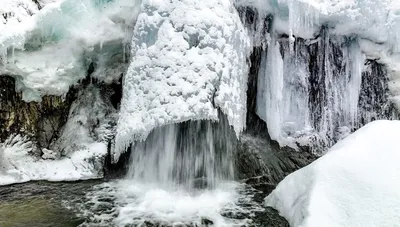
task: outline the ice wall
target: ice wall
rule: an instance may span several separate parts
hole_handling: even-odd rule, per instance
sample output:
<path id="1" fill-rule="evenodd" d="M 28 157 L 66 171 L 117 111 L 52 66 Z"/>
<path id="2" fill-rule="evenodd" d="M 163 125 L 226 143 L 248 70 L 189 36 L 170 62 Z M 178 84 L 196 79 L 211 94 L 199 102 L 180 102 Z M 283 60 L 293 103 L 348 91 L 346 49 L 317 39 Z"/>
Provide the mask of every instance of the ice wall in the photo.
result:
<path id="1" fill-rule="evenodd" d="M 270 136 L 282 146 L 289 146 L 295 148 L 299 146 L 310 146 L 319 151 L 324 150 L 359 127 L 375 119 L 395 118 L 393 103 L 399 93 L 397 84 L 398 66 L 394 62 L 398 61 L 399 51 L 397 46 L 399 34 L 396 28 L 400 26 L 399 5 L 396 1 L 304 1 L 291 0 L 271 1 L 246 1 L 236 0 L 236 7 L 249 9 L 254 12 L 246 15 L 253 19 L 245 21 L 252 30 L 255 45 L 261 45 L 263 49 L 258 80 L 257 107 L 256 113 L 266 122 Z M 371 73 L 378 82 L 374 83 L 390 89 L 382 89 L 380 93 L 368 86 L 365 77 L 371 78 Z M 367 59 L 373 60 L 373 68 L 367 65 Z M 265 40 L 259 41 L 259 36 Z M 388 73 L 378 73 L 383 70 Z"/>
<path id="2" fill-rule="evenodd" d="M 119 156 L 134 140 L 144 140 L 153 129 L 163 125 L 181 122 L 188 120 L 199 120 L 203 119 L 218 120 L 218 107 L 226 116 L 238 135 L 245 127 L 247 78 L 248 70 L 247 59 L 250 53 L 251 42 L 232 2 L 223 0 L 187 1 L 171 0 L 173 1 L 144 1 L 142 5 L 142 11 L 135 26 L 132 44 L 132 58 L 123 86 L 124 91 L 122 100 L 114 153 L 114 161 L 118 160 Z"/>
<path id="3" fill-rule="evenodd" d="M 279 142 L 281 146 L 289 146 L 295 148 L 299 146 L 314 146 L 318 150 L 323 150 L 332 145 L 352 131 L 373 120 L 392 117 L 388 110 L 383 106 L 372 109 L 366 105 L 377 105 L 380 101 L 373 96 L 384 96 L 390 94 L 388 90 L 383 89 L 374 93 L 369 92 L 361 89 L 366 89 L 367 81 L 362 84 L 362 77 L 373 77 L 380 81 L 375 86 L 388 86 L 384 79 L 388 77 L 383 71 L 379 74 L 377 70 L 384 70 L 385 66 L 374 63 L 375 68 L 373 72 L 370 66 L 365 65 L 366 57 L 361 49 L 357 38 L 349 38 L 332 35 L 326 28 L 321 30 L 319 38 L 313 42 L 298 38 L 292 45 L 291 40 L 283 37 L 278 41 L 278 34 L 273 32 L 270 43 L 262 55 L 259 74 L 257 104 L 257 113 L 267 124 L 270 137 Z M 383 105 L 390 106 L 391 101 L 387 97 Z M 372 114 L 380 117 L 367 117 Z"/>
<path id="4" fill-rule="evenodd" d="M 258 15 L 272 15 L 274 19 L 274 25 L 276 33 L 289 35 L 291 46 L 296 38 L 311 39 L 317 38 L 322 27 L 329 28 L 329 33 L 336 36 L 343 37 L 358 37 L 361 51 L 370 59 L 376 59 L 380 62 L 388 66 L 393 76 L 392 81 L 398 81 L 399 62 L 400 16 L 400 2 L 396 0 L 384 0 L 380 1 L 370 0 L 350 0 L 346 1 L 332 0 L 269 0 L 265 1 L 261 0 L 235 0 L 236 7 L 249 7 L 257 11 Z M 397 99 L 399 91 L 398 86 L 391 86 L 391 91 Z M 261 19 L 257 23 L 264 23 Z"/>

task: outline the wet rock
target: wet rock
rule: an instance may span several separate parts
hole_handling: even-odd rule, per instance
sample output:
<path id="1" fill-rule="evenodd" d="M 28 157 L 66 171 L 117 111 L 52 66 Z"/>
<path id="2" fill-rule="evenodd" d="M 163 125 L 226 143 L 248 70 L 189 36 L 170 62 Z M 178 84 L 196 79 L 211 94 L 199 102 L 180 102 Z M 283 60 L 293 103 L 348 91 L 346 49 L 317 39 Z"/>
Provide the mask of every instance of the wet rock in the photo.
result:
<path id="1" fill-rule="evenodd" d="M 253 222 L 250 226 L 253 227 L 261 227 L 259 226 L 266 227 L 290 227 L 289 223 L 282 217 L 279 215 L 278 211 L 275 210 L 269 207 L 266 207 L 264 211 L 256 212 Z"/>
<path id="2" fill-rule="evenodd" d="M 236 164 L 236 175 L 238 179 L 245 179 L 262 176 L 261 180 L 265 183 L 275 185 L 287 175 L 296 170 L 310 163 L 318 157 L 313 155 L 307 147 L 303 148 L 299 152 L 289 148 L 281 148 L 277 142 L 271 140 L 268 131 L 267 124 L 256 114 L 257 104 L 257 90 L 258 76 L 260 68 L 261 60 L 262 47 L 255 47 L 250 58 L 252 63 L 250 68 L 248 80 L 247 101 L 246 131 L 242 135 L 237 144 L 235 160 Z M 251 9 L 246 9 L 243 13 L 253 18 Z M 272 18 L 267 18 L 263 29 L 269 29 L 268 21 Z M 253 23 L 249 20 L 248 24 Z"/>
<path id="3" fill-rule="evenodd" d="M 22 94 L 16 91 L 16 81 L 14 77 L 0 75 L 0 142 L 4 142 L 11 134 L 21 134 L 30 136 L 34 140 L 38 142 L 39 147 L 48 149 L 51 143 L 55 141 L 59 136 L 60 129 L 66 123 L 70 105 L 75 98 L 74 89 L 67 93 L 65 97 L 53 96 L 44 96 L 41 103 L 33 102 L 27 103 L 22 100 Z"/>
<path id="4" fill-rule="evenodd" d="M 274 185 L 278 183 L 289 174 L 307 165 L 316 159 L 317 156 L 306 151 L 301 151 L 297 152 L 288 148 L 280 148 L 279 145 L 268 139 L 247 134 L 246 134 L 241 137 L 238 147 L 236 158 L 237 175 L 239 179 L 245 179 L 263 176 L 257 180 L 261 182 L 268 183 Z M 251 181 L 256 181 L 256 179 L 252 179 Z"/>

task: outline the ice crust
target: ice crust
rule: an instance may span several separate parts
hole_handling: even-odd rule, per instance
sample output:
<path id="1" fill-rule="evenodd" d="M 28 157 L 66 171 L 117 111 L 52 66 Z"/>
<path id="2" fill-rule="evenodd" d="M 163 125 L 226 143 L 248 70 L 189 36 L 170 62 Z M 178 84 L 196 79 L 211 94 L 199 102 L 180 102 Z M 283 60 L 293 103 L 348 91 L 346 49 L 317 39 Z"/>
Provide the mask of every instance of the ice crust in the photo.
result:
<path id="1" fill-rule="evenodd" d="M 246 30 L 242 24 L 236 10 L 231 2 L 226 0 L 186 1 L 173 0 L 168 2 L 158 1 L 144 1 L 142 5 L 142 12 L 139 16 L 134 31 L 132 45 L 132 59 L 123 84 L 124 89 L 117 132 L 114 160 L 118 160 L 121 153 L 135 140 L 144 140 L 152 129 L 159 126 L 191 120 L 209 119 L 218 120 L 218 108 L 227 115 L 230 124 L 238 135 L 245 127 L 247 78 L 248 66 L 247 59 L 250 53 L 251 43 Z"/>
<path id="2" fill-rule="evenodd" d="M 400 121 L 392 121 L 380 120 L 368 124 L 332 147 L 327 154 L 308 166 L 287 176 L 265 200 L 265 205 L 274 207 L 288 220 L 291 226 L 312 227 L 326 226 L 330 227 L 383 226 L 381 227 L 397 226 L 400 222 L 400 185 L 397 180 L 400 173 L 398 165 L 400 158 L 400 153 L 398 149 L 398 135 L 400 131 Z"/>

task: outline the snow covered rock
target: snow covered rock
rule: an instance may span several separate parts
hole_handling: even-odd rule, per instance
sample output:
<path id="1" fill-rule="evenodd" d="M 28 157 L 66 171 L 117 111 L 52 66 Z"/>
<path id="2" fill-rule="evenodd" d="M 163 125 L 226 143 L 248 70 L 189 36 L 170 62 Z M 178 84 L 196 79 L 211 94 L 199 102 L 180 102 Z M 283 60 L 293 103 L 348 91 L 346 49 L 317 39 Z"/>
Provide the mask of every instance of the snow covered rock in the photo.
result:
<path id="1" fill-rule="evenodd" d="M 101 143 L 94 143 L 82 150 L 76 151 L 71 154 L 55 160 L 46 159 L 46 160 L 36 157 L 32 153 L 32 143 L 25 137 L 17 135 L 17 136 L 11 138 L 3 144 L 0 144 L 0 185 L 6 185 L 16 183 L 20 183 L 35 180 L 62 181 L 70 181 L 90 179 L 99 178 L 103 177 L 103 167 L 105 155 L 107 154 L 107 148 L 105 144 Z M 48 150 L 46 150 L 45 155 L 54 157 L 55 153 Z"/>
<path id="2" fill-rule="evenodd" d="M 116 147 L 113 161 L 117 161 L 120 155 L 130 143 L 136 140 L 144 140 L 152 129 L 159 126 L 191 120 L 209 119 L 218 120 L 218 107 L 227 115 L 229 121 L 238 135 L 245 127 L 247 78 L 248 70 L 247 59 L 250 55 L 251 47 L 250 39 L 231 1 L 219 0 L 185 1 L 171 0 L 173 1 L 143 1 L 142 6 L 142 12 L 139 16 L 134 31 L 132 46 L 132 58 L 127 74 L 124 78 L 123 95 L 116 139 Z"/>
<path id="3" fill-rule="evenodd" d="M 60 122 L 56 119 L 53 125 L 46 121 L 44 126 L 41 125 L 42 120 L 48 116 L 42 113 L 48 113 L 39 108 L 34 111 L 38 118 L 10 118 L 23 126 L 25 119 L 36 131 L 24 131 L 22 126 L 16 133 L 20 133 L 34 135 L 34 138 L 29 138 L 25 136 L 15 135 L 10 136 L 2 145 L 0 142 L 0 185 L 5 184 L 18 183 L 33 180 L 67 181 L 74 180 L 82 180 L 103 177 L 103 170 L 107 153 L 107 146 L 112 136 L 116 123 L 116 111 L 110 101 L 110 95 L 113 93 L 106 87 L 100 88 L 90 84 L 78 91 L 78 98 L 72 102 L 67 122 Z M 6 126 L 0 125 L 0 129 L 4 129 L 2 136 L 6 136 L 10 133 L 7 129 L 8 121 L 5 121 Z M 17 105 L 20 107 L 15 112 L 20 111 L 26 113 L 22 105 Z M 54 115 L 60 111 L 51 110 L 47 112 Z M 54 126 L 62 124 L 59 128 L 55 129 Z M 14 100 L 14 104 L 18 103 L 14 98 L 7 101 Z M 20 116 L 18 115 L 7 114 L 11 116 Z M 6 111 L 12 111 L 6 107 Z M 53 129 L 46 132 L 48 128 Z M 44 103 L 48 103 L 45 98 Z M 0 114 L 0 123 L 2 118 Z"/>
<path id="4" fill-rule="evenodd" d="M 289 222 L 291 226 L 314 227 L 358 227 L 373 227 L 377 226 L 386 227 L 398 226 L 400 222 L 400 186 L 399 182 L 400 168 L 398 164 L 400 160 L 399 140 L 400 128 L 400 121 L 379 120 L 368 124 L 337 144 L 325 155 L 308 166 L 293 173 L 284 179 L 277 187 L 265 200 L 265 205 L 275 207 Z"/>

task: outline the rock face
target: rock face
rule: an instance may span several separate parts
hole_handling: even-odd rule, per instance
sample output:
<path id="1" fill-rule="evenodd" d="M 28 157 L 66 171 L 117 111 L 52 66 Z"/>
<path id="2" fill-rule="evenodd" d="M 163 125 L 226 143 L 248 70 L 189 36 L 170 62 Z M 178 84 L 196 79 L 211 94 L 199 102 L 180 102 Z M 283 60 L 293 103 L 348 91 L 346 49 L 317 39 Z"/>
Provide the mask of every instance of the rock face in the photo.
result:
<path id="1" fill-rule="evenodd" d="M 32 102 L 28 103 L 23 101 L 20 93 L 16 91 L 15 82 L 15 78 L 8 76 L 0 76 L 0 142 L 2 142 L 12 134 L 20 134 L 20 133 L 31 136 L 38 144 L 40 148 L 50 148 L 50 144 L 58 139 L 61 127 L 62 128 L 67 120 L 70 107 L 76 95 L 75 89 L 71 89 L 66 95 L 65 97 L 53 96 L 44 96 L 42 102 Z"/>
<path id="2" fill-rule="evenodd" d="M 236 160 L 239 179 L 249 179 L 247 183 L 255 183 L 253 184 L 266 183 L 275 185 L 283 179 L 287 175 L 309 164 L 319 156 L 315 155 L 306 151 L 301 152 L 297 152 L 290 148 L 280 148 L 277 143 L 267 138 L 257 137 L 249 135 L 242 135 L 238 146 Z M 258 176 L 262 178 L 253 178 Z"/>

